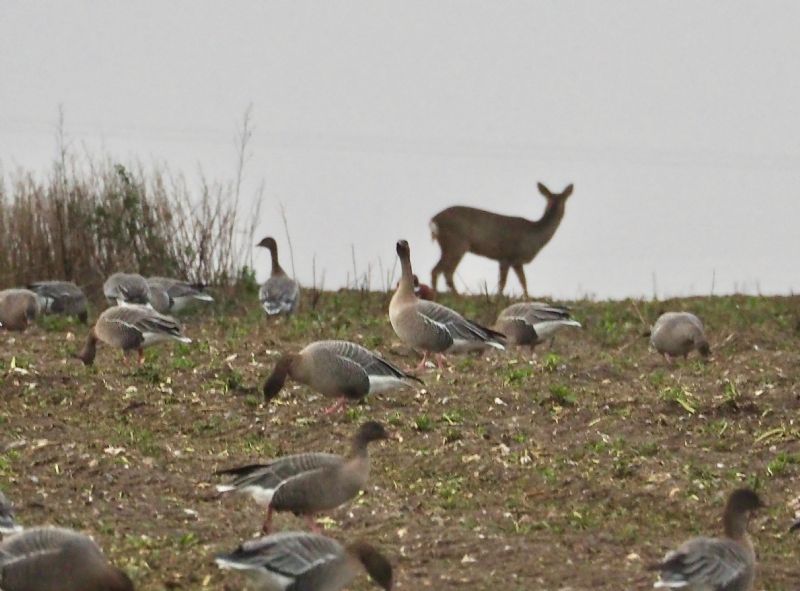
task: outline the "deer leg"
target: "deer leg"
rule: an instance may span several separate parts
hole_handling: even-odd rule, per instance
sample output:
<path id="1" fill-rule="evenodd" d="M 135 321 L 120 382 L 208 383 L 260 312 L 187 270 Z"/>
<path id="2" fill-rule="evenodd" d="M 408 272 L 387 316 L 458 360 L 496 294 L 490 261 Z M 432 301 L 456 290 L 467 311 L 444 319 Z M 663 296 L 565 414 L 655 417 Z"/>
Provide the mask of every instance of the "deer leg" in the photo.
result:
<path id="1" fill-rule="evenodd" d="M 498 291 L 498 295 L 502 295 L 505 287 L 509 270 L 509 263 L 502 261 L 499 264 L 499 274 Z"/>
<path id="2" fill-rule="evenodd" d="M 524 270 L 522 263 L 516 263 L 512 267 L 523 289 L 523 292 L 526 299 L 529 298 Z"/>
<path id="3" fill-rule="evenodd" d="M 451 241 L 444 240 L 440 237 L 441 256 L 439 261 L 434 268 L 432 275 L 432 287 L 436 292 L 436 285 L 439 273 L 443 273 L 447 284 L 449 288 L 453 293 L 457 293 L 453 277 L 455 271 L 462 258 L 469 248 L 469 244 L 461 241 L 449 240 Z"/>

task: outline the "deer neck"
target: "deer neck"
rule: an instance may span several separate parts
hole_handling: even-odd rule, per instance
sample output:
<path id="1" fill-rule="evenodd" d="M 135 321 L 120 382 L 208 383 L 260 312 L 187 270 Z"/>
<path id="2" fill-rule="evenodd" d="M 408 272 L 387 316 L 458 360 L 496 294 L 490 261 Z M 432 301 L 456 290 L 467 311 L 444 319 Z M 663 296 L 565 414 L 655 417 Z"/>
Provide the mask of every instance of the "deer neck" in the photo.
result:
<path id="1" fill-rule="evenodd" d="M 525 238 L 530 250 L 537 251 L 547 243 L 555 233 L 560 224 L 565 212 L 565 208 L 563 203 L 549 203 L 545 211 L 540 219 L 532 222 L 530 226 L 530 231 Z"/>

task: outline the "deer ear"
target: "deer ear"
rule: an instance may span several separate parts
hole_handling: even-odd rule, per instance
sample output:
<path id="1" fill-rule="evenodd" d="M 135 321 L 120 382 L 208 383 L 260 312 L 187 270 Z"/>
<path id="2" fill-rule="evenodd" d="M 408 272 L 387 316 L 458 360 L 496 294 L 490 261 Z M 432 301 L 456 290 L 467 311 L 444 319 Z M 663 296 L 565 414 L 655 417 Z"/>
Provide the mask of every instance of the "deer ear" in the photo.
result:
<path id="1" fill-rule="evenodd" d="M 571 195 L 573 191 L 573 184 L 569 184 L 564 190 L 561 194 L 560 197 L 563 199 L 565 199 Z"/>
<path id="2" fill-rule="evenodd" d="M 549 199 L 553 197 L 552 193 L 549 190 L 545 185 L 540 182 L 537 185 L 538 189 L 543 196 Z"/>

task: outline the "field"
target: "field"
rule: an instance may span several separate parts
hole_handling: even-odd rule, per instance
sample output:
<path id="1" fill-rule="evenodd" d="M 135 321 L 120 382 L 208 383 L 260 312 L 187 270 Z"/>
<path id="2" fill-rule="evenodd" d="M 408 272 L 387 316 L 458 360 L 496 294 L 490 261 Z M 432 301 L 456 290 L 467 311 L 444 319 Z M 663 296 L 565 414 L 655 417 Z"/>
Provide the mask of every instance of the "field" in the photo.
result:
<path id="1" fill-rule="evenodd" d="M 62 318 L 46 318 L 25 334 L 0 333 L 0 486 L 16 503 L 22 524 L 57 524 L 89 531 L 141 589 L 243 589 L 244 578 L 217 570 L 211 557 L 258 533 L 263 514 L 248 497 L 216 496 L 214 470 L 299 451 L 346 451 L 350 434 L 367 418 L 380 420 L 403 439 L 373 446 L 370 487 L 358 500 L 323 519 L 328 535 L 346 541 L 365 536 L 382 548 L 396 567 L 396 589 L 618 590 L 651 588 L 653 577 L 644 567 L 689 535 L 717 532 L 724 496 L 737 485 L 755 485 L 769 506 L 750 524 L 760 561 L 757 590 L 797 589 L 800 539 L 786 532 L 800 504 L 800 393 L 800 298 L 717 297 L 654 302 L 569 302 L 584 330 L 561 333 L 551 346 L 452 358 L 452 369 L 421 372 L 426 387 L 379 395 L 332 418 L 320 413 L 330 402 L 292 384 L 265 408 L 259 390 L 279 353 L 321 338 L 344 338 L 375 348 L 404 367 L 416 365 L 418 357 L 397 341 L 388 322 L 386 293 L 324 292 L 314 307 L 289 320 L 267 321 L 253 297 L 213 309 L 197 310 L 183 321 L 194 344 L 150 348 L 144 368 L 122 364 L 120 352 L 100 347 L 95 368 L 86 368 L 71 357 L 84 340 L 87 328 Z M 650 350 L 642 333 L 660 310 L 691 309 L 706 321 L 714 354 L 709 364 L 692 357 L 671 366 Z M 487 324 L 506 302 L 477 297 L 445 298 L 444 302 Z M 283 513 L 275 519 L 276 529 L 304 528 L 304 521 Z M 365 577 L 354 588 L 372 588 Z"/>

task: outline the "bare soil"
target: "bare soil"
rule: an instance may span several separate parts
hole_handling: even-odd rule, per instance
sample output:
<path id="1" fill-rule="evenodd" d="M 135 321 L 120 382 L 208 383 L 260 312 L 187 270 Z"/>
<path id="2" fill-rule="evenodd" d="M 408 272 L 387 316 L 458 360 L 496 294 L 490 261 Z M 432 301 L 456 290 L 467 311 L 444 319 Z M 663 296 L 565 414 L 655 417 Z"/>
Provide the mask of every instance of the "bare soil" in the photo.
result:
<path id="1" fill-rule="evenodd" d="M 344 452 L 357 425 L 368 418 L 382 421 L 403 439 L 373 446 L 370 487 L 360 498 L 323 519 L 327 534 L 343 541 L 366 537 L 381 547 L 396 567 L 397 589 L 611 590 L 651 588 L 654 577 L 644 567 L 690 535 L 718 532 L 721 507 L 728 492 L 743 484 L 757 487 L 768 506 L 750 525 L 760 561 L 757 590 L 798 589 L 800 539 L 786 532 L 800 506 L 799 335 L 800 298 L 715 297 L 656 302 L 570 302 L 584 330 L 561 333 L 551 346 L 452 358 L 452 369 L 422 371 L 425 387 L 378 395 L 331 418 L 320 413 L 331 402 L 293 384 L 265 407 L 259 389 L 279 354 L 320 338 L 344 338 L 370 346 L 406 368 L 417 364 L 418 356 L 397 341 L 387 320 L 387 294 L 324 293 L 316 306 L 289 320 L 267 321 L 252 295 L 224 308 L 197 310 L 183 321 L 193 344 L 148 349 L 146 366 L 124 365 L 120 352 L 101 347 L 95 367 L 86 368 L 70 357 L 81 345 L 88 328 L 67 320 L 49 317 L 24 334 L 0 333 L 0 486 L 16 503 L 22 524 L 57 524 L 90 532 L 141 589 L 243 589 L 246 581 L 235 573 L 217 571 L 212 557 L 257 534 L 264 514 L 249 497 L 216 495 L 214 470 L 302 451 Z M 693 310 L 706 321 L 714 353 L 709 364 L 693 358 L 670 365 L 649 349 L 641 334 L 662 309 Z M 507 301 L 447 297 L 444 302 L 487 324 Z M 275 519 L 276 529 L 304 529 L 304 521 L 283 513 Z M 353 588 L 372 588 L 365 576 Z"/>

